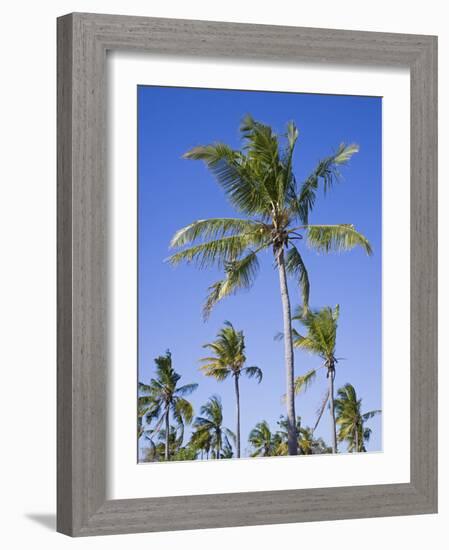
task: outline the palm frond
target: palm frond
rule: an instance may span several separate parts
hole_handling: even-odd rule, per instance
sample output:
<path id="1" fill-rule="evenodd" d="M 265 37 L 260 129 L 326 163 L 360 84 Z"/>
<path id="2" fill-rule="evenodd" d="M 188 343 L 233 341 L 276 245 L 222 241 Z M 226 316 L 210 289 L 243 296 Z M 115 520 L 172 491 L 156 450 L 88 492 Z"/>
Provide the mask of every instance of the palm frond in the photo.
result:
<path id="1" fill-rule="evenodd" d="M 227 262 L 236 260 L 245 250 L 249 246 L 254 242 L 250 234 L 240 234 L 223 237 L 222 238 L 195 245 L 172 255 L 167 260 L 170 264 L 175 266 L 184 261 L 188 263 L 193 262 L 201 269 L 213 266 L 221 267 Z"/>
<path id="2" fill-rule="evenodd" d="M 219 184 L 224 190 L 233 205 L 241 212 L 248 214 L 264 214 L 270 206 L 270 200 L 266 193 L 254 176 L 251 164 L 246 156 L 239 151 L 235 151 L 225 144 L 219 143 L 213 143 L 215 144 L 195 147 L 183 155 L 185 159 L 203 160 L 213 174 Z"/>
<path id="3" fill-rule="evenodd" d="M 350 250 L 357 246 L 361 246 L 369 256 L 373 253 L 370 243 L 362 234 L 357 231 L 352 224 L 340 224 L 338 225 L 308 225 L 304 227 L 307 229 L 307 242 L 309 246 L 320 252 L 326 252 L 335 251 L 337 252 Z"/>
<path id="4" fill-rule="evenodd" d="M 317 411 L 317 416 L 314 427 L 313 426 L 312 432 L 315 432 L 321 419 L 329 399 L 329 391 L 326 391 L 326 392 L 319 407 Z"/>
<path id="5" fill-rule="evenodd" d="M 173 415 L 176 421 L 181 425 L 184 423 L 189 424 L 192 422 L 194 411 L 191 403 L 184 398 L 180 397 L 181 398 L 176 398 L 173 404 Z"/>
<path id="6" fill-rule="evenodd" d="M 298 333 L 293 335 L 293 346 L 304 350 L 312 354 L 321 355 L 325 354 L 325 348 L 322 342 L 311 336 L 304 336 Z"/>
<path id="7" fill-rule="evenodd" d="M 294 276 L 298 279 L 301 289 L 301 293 L 303 308 L 303 314 L 307 313 L 309 305 L 310 284 L 309 282 L 308 273 L 302 258 L 299 252 L 295 246 L 292 246 L 289 250 L 286 256 L 285 266 L 288 273 Z"/>
<path id="8" fill-rule="evenodd" d="M 187 384 L 177 388 L 175 392 L 176 395 L 181 396 L 185 396 L 189 395 L 198 388 L 198 383 L 190 383 L 192 384 Z"/>
<path id="9" fill-rule="evenodd" d="M 266 230 L 264 224 L 252 220 L 235 218 L 209 218 L 211 219 L 198 220 L 187 226 L 177 231 L 170 242 L 170 248 L 181 247 L 194 242 L 201 237 L 204 240 L 215 240 L 227 236 L 253 232 L 256 230 L 262 231 Z"/>
<path id="10" fill-rule="evenodd" d="M 335 154 L 321 160 L 313 171 L 301 186 L 298 196 L 294 197 L 291 202 L 291 210 L 298 216 L 302 223 L 308 224 L 309 213 L 314 207 L 316 196 L 320 181 L 322 181 L 324 192 L 327 192 L 334 183 L 340 176 L 338 167 L 347 163 L 354 153 L 358 152 L 359 148 L 356 144 L 347 145 L 341 144 Z"/>
<path id="11" fill-rule="evenodd" d="M 317 369 L 312 369 L 304 375 L 295 378 L 294 385 L 295 395 L 297 395 L 301 392 L 307 390 L 310 385 L 315 381 Z"/>
<path id="12" fill-rule="evenodd" d="M 245 374 L 250 378 L 256 378 L 259 383 L 262 381 L 263 375 L 262 371 L 259 367 L 255 366 L 249 366 L 251 367 L 247 367 L 243 368 L 241 372 Z"/>
<path id="13" fill-rule="evenodd" d="M 362 417 L 363 420 L 367 420 L 374 417 L 375 416 L 382 413 L 382 410 L 374 410 L 363 414 Z"/>
<path id="14" fill-rule="evenodd" d="M 209 377 L 214 377 L 218 381 L 223 381 L 230 376 L 232 371 L 228 368 L 220 365 L 216 363 L 208 363 L 201 366 L 200 369 L 203 374 Z"/>
<path id="15" fill-rule="evenodd" d="M 227 262 L 225 266 L 225 271 L 226 277 L 222 280 L 215 283 L 209 288 L 210 292 L 206 300 L 203 310 L 204 319 L 208 317 L 211 311 L 216 304 L 225 297 L 234 294 L 239 290 L 249 288 L 253 283 L 259 270 L 259 263 L 257 257 L 257 252 L 253 251 L 243 258 L 239 260 Z"/>
<path id="16" fill-rule="evenodd" d="M 151 387 L 148 385 L 141 382 L 138 382 L 138 390 L 139 392 L 143 392 L 147 393 L 147 392 L 151 391 Z"/>

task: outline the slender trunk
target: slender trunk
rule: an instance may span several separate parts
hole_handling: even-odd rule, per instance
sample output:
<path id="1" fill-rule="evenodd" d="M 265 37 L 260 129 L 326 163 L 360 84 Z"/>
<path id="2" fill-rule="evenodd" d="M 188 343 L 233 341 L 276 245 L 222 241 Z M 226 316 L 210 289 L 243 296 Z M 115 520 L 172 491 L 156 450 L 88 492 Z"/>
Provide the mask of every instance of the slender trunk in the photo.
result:
<path id="1" fill-rule="evenodd" d="M 285 265 L 284 252 L 281 248 L 277 254 L 277 260 L 280 284 L 280 289 L 283 312 L 284 338 L 284 349 L 286 376 L 286 394 L 287 416 L 288 446 L 288 455 L 297 455 L 297 434 L 296 429 L 294 383 L 294 362 L 291 319 L 291 309 L 287 283 L 287 279 Z"/>
<path id="2" fill-rule="evenodd" d="M 221 434 L 217 434 L 217 454 L 216 458 L 217 460 L 220 459 L 220 455 L 221 441 Z"/>
<path id="3" fill-rule="evenodd" d="M 353 452 L 359 452 L 359 425 L 357 420 L 356 424 L 355 435 L 355 451 Z"/>
<path id="4" fill-rule="evenodd" d="M 332 449 L 333 453 L 337 453 L 337 444 L 336 425 L 334 403 L 334 385 L 335 371 L 333 367 L 328 370 L 329 388 L 329 399 L 331 419 L 332 433 Z"/>
<path id="5" fill-rule="evenodd" d="M 165 415 L 165 427 L 166 431 L 165 444 L 165 460 L 168 461 L 169 459 L 169 411 L 168 406 Z"/>
<path id="6" fill-rule="evenodd" d="M 237 458 L 240 458 L 240 404 L 239 381 L 239 376 L 237 373 L 234 377 L 235 386 L 236 404 L 236 448 Z"/>

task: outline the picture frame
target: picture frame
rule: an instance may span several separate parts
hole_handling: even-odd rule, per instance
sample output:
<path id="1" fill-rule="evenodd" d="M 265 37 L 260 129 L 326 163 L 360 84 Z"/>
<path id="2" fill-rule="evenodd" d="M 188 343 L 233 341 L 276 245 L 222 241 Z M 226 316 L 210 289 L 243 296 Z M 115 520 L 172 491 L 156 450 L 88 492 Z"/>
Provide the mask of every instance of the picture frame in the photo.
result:
<path id="1" fill-rule="evenodd" d="M 437 512 L 437 37 L 430 36 L 210 22 L 93 14 L 75 13 L 58 18 L 58 328 L 57 531 L 72 536 L 78 536 L 240 526 L 433 513 Z M 108 230 L 106 140 L 106 51 L 121 50 L 162 54 L 252 59 L 407 67 L 410 71 L 411 129 L 410 141 L 411 243 L 411 332 L 410 483 L 391 484 L 114 500 L 107 500 L 106 439 L 106 394 L 108 359 Z"/>

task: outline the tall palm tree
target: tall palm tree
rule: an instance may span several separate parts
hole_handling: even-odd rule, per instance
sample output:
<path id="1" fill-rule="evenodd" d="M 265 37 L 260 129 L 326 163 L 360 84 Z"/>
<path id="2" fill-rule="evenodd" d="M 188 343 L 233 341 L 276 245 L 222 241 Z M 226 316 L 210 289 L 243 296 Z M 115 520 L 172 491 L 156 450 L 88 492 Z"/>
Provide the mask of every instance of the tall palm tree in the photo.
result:
<path id="1" fill-rule="evenodd" d="M 339 177 L 338 167 L 347 163 L 358 150 L 358 145 L 340 145 L 336 152 L 320 161 L 311 174 L 298 186 L 293 171 L 293 155 L 298 136 L 298 130 L 293 122 L 288 123 L 286 135 L 277 136 L 270 128 L 247 115 L 241 125 L 243 150 L 235 150 L 222 143 L 195 147 L 184 155 L 185 159 L 202 160 L 212 172 L 231 203 L 241 217 L 198 220 L 176 232 L 171 241 L 171 247 L 184 249 L 169 257 L 172 264 L 178 264 L 183 261 L 194 262 L 201 268 L 216 266 L 224 270 L 224 278 L 212 285 L 204 307 L 204 316 L 208 316 L 215 304 L 225 297 L 251 286 L 259 269 L 258 254 L 264 250 L 271 250 L 278 272 L 284 324 L 284 351 L 285 359 L 289 454 L 297 454 L 294 393 L 294 362 L 291 323 L 291 307 L 286 275 L 293 277 L 301 289 L 303 305 L 307 308 L 309 296 L 309 277 L 297 244 L 304 240 L 313 248 L 323 252 L 347 250 L 359 245 L 371 254 L 370 242 L 350 224 L 330 225 L 309 225 L 309 215 L 314 206 L 319 184 L 327 191 Z"/>
<path id="2" fill-rule="evenodd" d="M 240 391 L 239 380 L 242 375 L 248 376 L 250 378 L 255 377 L 260 384 L 262 377 L 262 372 L 260 368 L 256 366 L 245 367 L 246 358 L 245 351 L 245 340 L 243 331 L 236 331 L 230 322 L 226 321 L 224 326 L 217 335 L 217 339 L 211 343 L 206 344 L 202 347 L 212 350 L 213 355 L 202 359 L 201 371 L 207 376 L 214 377 L 217 381 L 222 381 L 226 379 L 230 376 L 234 379 L 234 386 L 236 402 L 236 450 L 237 458 L 241 457 L 240 446 Z"/>
<path id="3" fill-rule="evenodd" d="M 382 412 L 379 410 L 373 410 L 362 414 L 362 399 L 358 399 L 355 389 L 351 384 L 348 383 L 338 390 L 335 402 L 336 413 L 337 417 L 336 421 L 339 428 L 338 441 L 348 441 L 348 451 L 353 452 L 367 452 L 364 443 L 369 440 L 371 433 L 371 429 L 364 426 L 364 423 L 371 418 Z"/>
<path id="4" fill-rule="evenodd" d="M 270 456 L 275 456 L 277 453 L 278 442 L 275 437 L 275 434 L 272 433 L 266 419 L 256 424 L 249 434 L 248 440 L 254 450 L 251 454 L 252 457 L 261 456 L 265 457 Z"/>
<path id="5" fill-rule="evenodd" d="M 321 366 L 306 373 L 305 375 L 299 376 L 295 379 L 295 393 L 297 394 L 306 389 L 315 379 L 318 370 L 324 368 L 326 372 L 326 376 L 328 380 L 328 389 L 319 415 L 319 419 L 328 401 L 329 403 L 332 432 L 332 445 L 333 453 L 337 453 L 337 441 L 334 396 L 334 391 L 335 369 L 338 361 L 335 355 L 336 351 L 336 342 L 339 312 L 339 305 L 334 308 L 326 307 L 319 310 L 308 310 L 306 314 L 301 310 L 295 318 L 300 321 L 307 331 L 304 337 L 295 330 L 293 332 L 294 346 L 312 353 L 319 356 L 323 361 Z"/>
<path id="6" fill-rule="evenodd" d="M 216 395 L 210 397 L 207 403 L 201 407 L 200 412 L 201 416 L 196 418 L 194 422 L 194 427 L 199 435 L 197 437 L 206 432 L 210 437 L 210 441 L 212 452 L 212 456 L 217 459 L 224 458 L 225 451 L 228 456 L 229 454 L 230 440 L 235 441 L 235 434 L 229 429 L 223 426 L 223 409 L 220 397 Z"/>
<path id="7" fill-rule="evenodd" d="M 148 410 L 146 416 L 148 422 L 155 421 L 156 423 L 152 430 L 153 435 L 158 433 L 162 427 L 165 431 L 165 460 L 170 460 L 170 414 L 179 426 L 183 426 L 191 423 L 194 413 L 192 405 L 185 397 L 191 394 L 198 386 L 196 383 L 178 386 L 181 376 L 173 369 L 171 352 L 167 350 L 166 354 L 155 359 L 156 367 L 156 377 L 152 378 L 149 385 L 141 384 L 139 386 L 140 391 L 147 399 Z"/>

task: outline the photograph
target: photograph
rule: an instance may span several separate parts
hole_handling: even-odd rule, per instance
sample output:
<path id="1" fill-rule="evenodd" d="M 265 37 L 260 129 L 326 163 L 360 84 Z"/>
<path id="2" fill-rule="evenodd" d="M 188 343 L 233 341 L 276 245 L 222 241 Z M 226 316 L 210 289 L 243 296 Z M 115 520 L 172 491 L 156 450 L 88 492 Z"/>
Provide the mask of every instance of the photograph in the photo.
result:
<path id="1" fill-rule="evenodd" d="M 137 90 L 138 263 L 137 306 L 138 313 L 137 418 L 137 462 L 143 463 L 382 452 L 382 97 L 347 95 L 138 85 Z"/>

